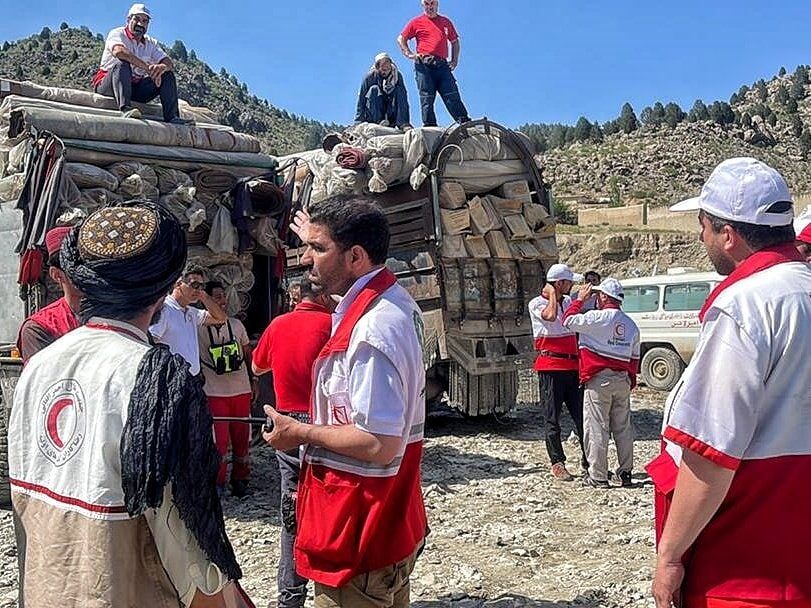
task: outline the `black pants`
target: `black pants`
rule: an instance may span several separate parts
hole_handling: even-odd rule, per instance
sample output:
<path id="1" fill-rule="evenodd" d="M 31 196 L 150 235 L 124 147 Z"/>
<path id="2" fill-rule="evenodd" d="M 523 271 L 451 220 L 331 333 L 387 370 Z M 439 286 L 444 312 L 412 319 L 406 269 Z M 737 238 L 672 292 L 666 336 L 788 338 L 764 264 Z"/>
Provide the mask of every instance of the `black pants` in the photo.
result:
<path id="1" fill-rule="evenodd" d="M 566 459 L 561 440 L 560 418 L 564 402 L 573 421 L 575 430 L 580 442 L 581 450 L 581 466 L 587 469 L 587 461 L 585 456 L 583 434 L 583 391 L 579 384 L 578 371 L 549 371 L 539 373 L 542 414 L 544 418 L 546 447 L 552 464 L 565 463 Z"/>
<path id="2" fill-rule="evenodd" d="M 457 82 L 446 60 L 432 57 L 415 61 L 415 74 L 420 100 L 423 126 L 437 126 L 437 120 L 434 109 L 436 95 L 439 93 L 449 113 L 455 121 L 462 123 L 470 120 L 467 109 L 462 101 Z"/>
<path id="3" fill-rule="evenodd" d="M 174 72 L 167 72 L 162 75 L 160 88 L 157 86 L 151 78 L 145 77 L 136 82 L 132 82 L 132 69 L 130 63 L 122 61 L 115 65 L 104 77 L 96 88 L 96 92 L 102 95 L 114 97 L 118 104 L 119 109 L 123 110 L 130 107 L 132 102 L 147 103 L 160 96 L 164 119 L 166 123 L 179 116 L 177 87 Z"/>
<path id="4" fill-rule="evenodd" d="M 303 608 L 307 595 L 307 580 L 296 573 L 293 551 L 295 539 L 295 504 L 294 497 L 297 491 L 300 469 L 299 448 L 286 452 L 276 451 L 276 456 L 279 468 L 281 491 L 280 515 L 281 519 L 280 542 L 280 556 L 277 573 L 278 599 L 277 608 Z"/>

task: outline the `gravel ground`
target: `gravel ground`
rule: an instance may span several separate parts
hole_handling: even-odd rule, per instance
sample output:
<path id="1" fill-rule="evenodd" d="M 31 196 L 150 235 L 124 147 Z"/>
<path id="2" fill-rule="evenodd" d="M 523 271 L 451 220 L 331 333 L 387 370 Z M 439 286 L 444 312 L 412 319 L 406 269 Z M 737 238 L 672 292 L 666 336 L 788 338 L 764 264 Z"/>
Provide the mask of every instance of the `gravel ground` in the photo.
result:
<path id="1" fill-rule="evenodd" d="M 541 431 L 541 420 L 536 406 L 522 404 L 506 419 L 467 420 L 448 415 L 430 419 L 423 468 L 425 497 L 432 531 L 412 578 L 412 605 L 418 608 L 473 607 L 653 606 L 649 591 L 653 563 L 652 488 L 643 473 L 635 475 L 637 487 L 600 490 L 582 487 L 579 482 L 561 483 L 551 477 Z M 254 450 L 253 494 L 243 499 L 223 499 L 229 533 L 245 573 L 243 585 L 257 605 L 264 608 L 275 595 L 275 571 L 278 553 L 278 474 L 271 450 L 260 447 Z M 656 453 L 664 395 L 642 387 L 634 392 L 632 401 L 637 471 Z M 16 557 L 10 511 L 0 511 L 0 608 L 15 606 L 17 580 Z M 573 474 L 579 471 L 577 440 L 571 435 L 565 446 Z M 568 436 L 571 428 L 567 418 L 563 431 Z"/>

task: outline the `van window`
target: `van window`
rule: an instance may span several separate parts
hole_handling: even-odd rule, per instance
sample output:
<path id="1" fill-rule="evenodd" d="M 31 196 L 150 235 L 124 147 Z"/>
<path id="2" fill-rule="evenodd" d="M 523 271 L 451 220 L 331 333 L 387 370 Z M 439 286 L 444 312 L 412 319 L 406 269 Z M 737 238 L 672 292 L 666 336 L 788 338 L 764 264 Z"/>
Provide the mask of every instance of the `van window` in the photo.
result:
<path id="1" fill-rule="evenodd" d="M 663 307 L 665 311 L 696 311 L 700 310 L 709 295 L 710 289 L 710 283 L 686 283 L 684 284 L 665 286 L 664 304 Z"/>
<path id="2" fill-rule="evenodd" d="M 622 307 L 625 312 L 653 312 L 658 310 L 660 290 L 658 285 L 649 285 L 647 286 L 624 287 L 624 297 Z"/>

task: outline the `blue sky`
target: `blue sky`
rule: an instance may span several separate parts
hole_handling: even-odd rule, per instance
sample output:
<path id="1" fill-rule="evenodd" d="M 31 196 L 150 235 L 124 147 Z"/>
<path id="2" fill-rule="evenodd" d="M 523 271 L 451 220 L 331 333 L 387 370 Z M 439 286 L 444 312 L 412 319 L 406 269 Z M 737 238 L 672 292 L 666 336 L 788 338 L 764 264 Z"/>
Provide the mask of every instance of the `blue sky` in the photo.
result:
<path id="1" fill-rule="evenodd" d="M 687 111 L 696 97 L 709 101 L 728 98 L 741 85 L 772 76 L 783 65 L 791 72 L 798 63 L 811 64 L 811 3 L 806 0 L 711 0 L 680 2 L 613 0 L 442 0 L 439 11 L 453 19 L 462 39 L 462 59 L 456 75 L 472 117 L 484 116 L 513 127 L 526 122 L 575 122 L 580 115 L 603 122 L 618 115 L 621 105 L 629 100 L 637 111 L 657 100 L 677 102 Z M 397 51 L 395 39 L 407 20 L 420 12 L 419 0 L 296 0 L 292 2 L 241 0 L 156 0 L 148 4 L 154 14 L 150 33 L 168 45 L 180 38 L 216 71 L 222 66 L 248 84 L 253 93 L 290 112 L 328 122 L 351 122 L 359 83 L 377 51 L 391 52 L 405 74 L 414 123 L 420 119 L 412 68 Z M 62 21 L 103 32 L 122 23 L 129 1 L 5 0 L 0 38 L 12 40 L 38 32 L 45 24 L 55 30 Z M 448 121 L 443 108 L 439 121 Z"/>

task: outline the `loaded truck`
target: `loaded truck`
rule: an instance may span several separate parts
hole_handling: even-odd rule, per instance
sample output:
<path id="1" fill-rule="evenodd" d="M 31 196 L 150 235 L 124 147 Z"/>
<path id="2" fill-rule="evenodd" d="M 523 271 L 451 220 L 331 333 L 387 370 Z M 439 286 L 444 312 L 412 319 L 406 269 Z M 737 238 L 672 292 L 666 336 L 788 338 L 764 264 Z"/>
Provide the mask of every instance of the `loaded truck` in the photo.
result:
<path id="1" fill-rule="evenodd" d="M 549 193 L 533 157 L 530 141 L 518 133 L 485 118 L 442 130 L 421 129 L 421 133 L 403 135 L 403 166 L 399 173 L 390 170 L 384 191 L 366 193 L 385 210 L 391 229 L 391 243 L 387 265 L 422 308 L 425 331 L 424 354 L 427 376 L 426 396 L 429 402 L 445 396 L 451 406 L 470 416 L 506 413 L 516 402 L 519 370 L 529 368 L 534 358 L 534 342 L 526 304 L 541 292 L 546 268 L 557 260 L 554 219 L 550 214 Z M 350 134 L 331 151 L 314 151 L 279 161 L 296 175 L 297 206 L 306 210 L 346 181 L 345 167 L 331 167 L 329 158 L 339 158 L 353 148 L 366 153 L 373 178 L 378 173 L 375 158 L 397 162 L 397 133 L 379 128 L 363 136 Z M 300 243 L 292 242 L 287 250 L 286 279 L 293 280 L 303 273 Z M 420 136 L 427 152 L 416 166 L 407 158 Z M 297 158 L 303 161 L 304 168 L 294 162 Z"/>
<path id="2" fill-rule="evenodd" d="M 301 244 L 286 230 L 292 213 L 346 189 L 373 197 L 387 213 L 392 231 L 389 265 L 423 310 L 429 401 L 444 397 L 466 415 L 505 414 L 516 401 L 519 370 L 532 364 L 533 341 L 526 305 L 539 291 L 547 266 L 557 260 L 554 219 L 550 215 L 548 192 L 525 137 L 486 119 L 447 129 L 417 129 L 404 134 L 373 125 L 361 125 L 336 136 L 338 143 L 331 151 L 311 151 L 279 159 L 260 153 L 258 140 L 216 123 L 208 110 L 181 103 L 181 115 L 189 124 L 172 126 L 150 118 L 160 116 L 158 104 L 139 105 L 145 120 L 122 119 L 109 99 L 89 92 L 0 79 L 0 276 L 5 314 L 0 325 L 0 380 L 3 414 L 0 418 L 0 503 L 8 500 L 5 424 L 21 362 L 13 347 L 21 320 L 60 296 L 43 271 L 31 276 L 31 259 L 40 251 L 45 232 L 55 225 L 72 225 L 99 207 L 144 198 L 167 206 L 186 228 L 190 262 L 200 263 L 226 287 L 229 314 L 241 317 L 253 338 L 258 336 L 274 316 L 285 310 L 284 288 L 305 270 L 300 266 Z M 363 151 L 360 167 L 345 169 L 336 161 L 348 147 Z M 265 392 L 262 402 L 272 402 L 272 393 Z"/>

